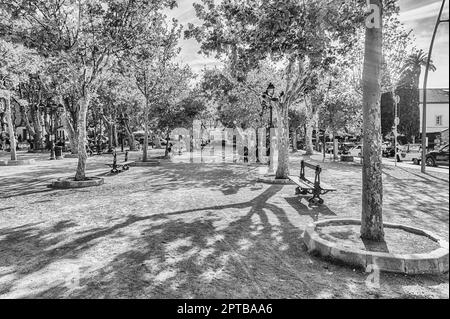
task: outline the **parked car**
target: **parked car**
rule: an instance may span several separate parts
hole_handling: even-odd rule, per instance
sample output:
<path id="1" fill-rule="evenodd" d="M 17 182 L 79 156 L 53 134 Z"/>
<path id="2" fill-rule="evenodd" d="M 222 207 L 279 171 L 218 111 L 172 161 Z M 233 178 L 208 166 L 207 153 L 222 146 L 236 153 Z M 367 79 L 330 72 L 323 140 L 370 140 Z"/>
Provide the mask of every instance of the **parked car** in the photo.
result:
<path id="1" fill-rule="evenodd" d="M 382 156 L 387 158 L 391 158 L 395 157 L 395 147 L 393 146 L 389 146 L 382 152 Z M 398 153 L 397 157 L 397 161 L 400 162 L 403 160 L 401 159 L 402 149 L 399 147 L 397 147 L 397 153 Z"/>
<path id="2" fill-rule="evenodd" d="M 404 146 L 400 153 L 400 157 L 401 161 L 408 162 L 412 162 L 417 165 L 420 164 L 420 160 L 422 155 L 422 148 L 420 144 L 409 144 Z"/>
<path id="3" fill-rule="evenodd" d="M 449 165 L 449 144 L 448 144 L 436 151 L 432 151 L 426 154 L 426 165 L 428 166 Z"/>

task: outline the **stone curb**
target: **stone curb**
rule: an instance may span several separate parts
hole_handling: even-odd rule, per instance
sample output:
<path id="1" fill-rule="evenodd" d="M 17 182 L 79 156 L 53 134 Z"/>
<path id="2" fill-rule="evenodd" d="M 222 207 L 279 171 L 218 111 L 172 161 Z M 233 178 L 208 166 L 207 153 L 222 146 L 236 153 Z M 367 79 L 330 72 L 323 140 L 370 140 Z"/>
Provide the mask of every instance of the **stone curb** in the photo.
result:
<path id="1" fill-rule="evenodd" d="M 104 179 L 102 178 L 98 178 L 94 177 L 84 181 L 76 181 L 72 179 L 74 178 L 61 178 L 56 181 L 52 182 L 52 185 L 51 183 L 52 188 L 61 189 L 67 189 L 82 188 L 98 186 L 104 184 Z"/>
<path id="2" fill-rule="evenodd" d="M 263 177 L 259 177 L 257 178 L 257 182 L 275 185 L 296 185 L 289 179 L 275 179 L 275 177 L 273 176 L 267 176 Z"/>
<path id="3" fill-rule="evenodd" d="M 31 159 L 27 160 L 0 160 L 0 166 L 17 166 L 28 165 L 32 165 L 36 163 L 34 159 Z"/>
<path id="4" fill-rule="evenodd" d="M 380 271 L 409 274 L 442 274 L 449 271 L 449 246 L 448 242 L 428 231 L 399 224 L 384 223 L 384 227 L 399 229 L 419 235 L 425 236 L 440 244 L 441 247 L 429 253 L 415 254 L 396 254 L 377 252 L 371 252 L 345 246 L 338 243 L 334 243 L 320 237 L 316 230 L 317 226 L 325 226 L 339 222 L 349 225 L 360 225 L 360 221 L 353 219 L 329 219 L 308 225 L 305 231 L 303 240 L 305 244 L 310 252 L 317 252 L 323 257 L 330 257 L 331 259 L 338 260 L 350 265 L 362 267 L 365 269 L 370 265 L 377 265 Z"/>

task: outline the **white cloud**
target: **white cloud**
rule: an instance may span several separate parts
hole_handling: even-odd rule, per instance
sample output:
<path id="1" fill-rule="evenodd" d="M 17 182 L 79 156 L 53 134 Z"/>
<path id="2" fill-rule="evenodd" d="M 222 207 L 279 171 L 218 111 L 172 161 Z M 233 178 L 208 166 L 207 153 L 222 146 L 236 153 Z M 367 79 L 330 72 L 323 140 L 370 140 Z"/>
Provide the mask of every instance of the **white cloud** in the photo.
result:
<path id="1" fill-rule="evenodd" d="M 406 11 L 400 13 L 400 20 L 403 22 L 416 22 L 419 20 L 425 19 L 433 17 L 433 18 L 437 18 L 442 1 L 438 1 L 433 3 L 432 3 L 413 9 Z M 448 13 L 448 1 L 444 10 Z"/>

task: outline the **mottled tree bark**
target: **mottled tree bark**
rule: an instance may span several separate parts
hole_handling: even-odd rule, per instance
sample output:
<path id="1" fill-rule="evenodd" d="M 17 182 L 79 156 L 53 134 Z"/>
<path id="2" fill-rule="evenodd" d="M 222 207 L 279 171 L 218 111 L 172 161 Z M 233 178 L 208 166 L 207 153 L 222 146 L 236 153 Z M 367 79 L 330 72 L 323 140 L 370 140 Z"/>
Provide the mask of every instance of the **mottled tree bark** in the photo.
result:
<path id="1" fill-rule="evenodd" d="M 90 96 L 87 94 L 81 98 L 79 102 L 80 108 L 78 115 L 77 127 L 78 135 L 78 163 L 75 178 L 76 181 L 81 181 L 86 179 L 86 166 L 87 158 L 86 143 L 87 131 L 86 126 L 87 114 L 89 103 Z"/>
<path id="2" fill-rule="evenodd" d="M 276 173 L 276 179 L 287 179 L 289 174 L 289 128 L 288 109 L 288 105 L 284 103 L 278 103 L 277 107 L 278 111 L 278 145 L 278 165 Z"/>
<path id="3" fill-rule="evenodd" d="M 131 130 L 131 129 L 128 124 L 126 124 L 124 125 L 125 129 L 125 134 L 129 144 L 130 151 L 136 151 L 135 140 L 134 135 Z"/>
<path id="4" fill-rule="evenodd" d="M 297 132 L 298 128 L 294 128 L 292 132 L 292 139 L 293 147 L 293 151 L 296 152 L 298 151 L 297 142 L 298 141 L 297 138 Z"/>
<path id="5" fill-rule="evenodd" d="M 362 178 L 363 182 L 362 195 L 362 207 L 361 236 L 363 239 L 375 241 L 384 241 L 384 235 L 382 213 L 383 196 L 382 173 L 382 153 L 381 146 L 382 142 L 381 125 L 381 79 L 382 57 L 382 28 L 381 11 L 382 5 L 381 0 L 371 0 L 371 3 L 379 8 L 379 16 L 374 17 L 379 19 L 379 23 L 378 27 L 366 28 L 365 41 L 365 48 L 363 78 L 363 109 L 364 131 L 363 156 L 363 167 Z"/>
<path id="6" fill-rule="evenodd" d="M 63 116 L 63 125 L 68 137 L 71 151 L 71 154 L 76 155 L 78 154 L 78 135 L 72 124 L 70 123 L 67 112 L 65 109 Z"/>
<path id="7" fill-rule="evenodd" d="M 31 114 L 35 133 L 33 137 L 34 147 L 35 150 L 43 150 L 45 147 L 44 138 L 44 134 L 42 122 L 43 122 L 42 117 L 39 110 L 37 106 L 33 106 Z"/>
<path id="8" fill-rule="evenodd" d="M 313 143 L 312 138 L 313 140 L 313 123 L 310 122 L 306 124 L 305 139 L 305 145 L 306 155 L 313 155 Z"/>
<path id="9" fill-rule="evenodd" d="M 3 97 L 6 108 L 6 119 L 8 127 L 8 129 L 10 144 L 11 160 L 15 161 L 16 160 L 17 160 L 16 148 L 16 144 L 14 128 L 12 117 L 12 114 L 10 96 L 9 92 L 3 94 Z"/>

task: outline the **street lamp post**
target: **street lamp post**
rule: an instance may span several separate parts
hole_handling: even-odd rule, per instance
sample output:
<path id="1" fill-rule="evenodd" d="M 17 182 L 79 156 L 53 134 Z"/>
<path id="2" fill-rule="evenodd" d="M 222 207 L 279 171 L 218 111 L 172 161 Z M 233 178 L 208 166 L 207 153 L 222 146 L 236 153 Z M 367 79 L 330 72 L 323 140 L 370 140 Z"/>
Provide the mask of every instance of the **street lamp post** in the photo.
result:
<path id="1" fill-rule="evenodd" d="M 120 114 L 119 118 L 118 116 L 118 121 L 122 127 L 121 134 L 120 133 L 121 139 L 121 151 L 124 152 L 124 143 L 125 127 L 129 120 L 128 115 L 126 114 Z"/>
<path id="2" fill-rule="evenodd" d="M 422 173 L 426 173 L 426 155 L 427 151 L 426 132 L 426 127 L 427 127 L 426 123 L 427 95 L 427 88 L 428 76 L 431 62 L 431 58 L 435 39 L 439 25 L 443 22 L 449 22 L 449 19 L 445 20 L 441 20 L 442 14 L 445 4 L 446 0 L 442 0 L 442 2 L 433 33 L 429 51 L 428 56 L 424 79 L 423 90 L 423 108 L 422 113 L 423 111 L 422 120 L 422 154 L 421 169 Z"/>
<path id="3" fill-rule="evenodd" d="M 49 138 L 51 149 L 50 160 L 56 160 L 55 151 L 55 115 L 60 112 L 60 107 L 59 107 L 55 104 L 52 101 L 51 104 L 47 104 L 46 108 L 46 112 L 49 117 L 50 127 Z"/>
<path id="4" fill-rule="evenodd" d="M 269 128 L 269 136 L 270 140 L 269 145 L 269 167 L 268 174 L 273 174 L 274 172 L 274 150 L 272 136 L 272 131 L 274 127 L 273 122 L 273 107 L 272 102 L 278 101 L 278 99 L 274 98 L 275 88 L 275 87 L 271 82 L 268 86 L 267 90 L 263 93 L 263 100 L 268 101 L 269 111 L 270 109 Z"/>
<path id="5" fill-rule="evenodd" d="M 398 149 L 398 125 L 400 124 L 400 120 L 398 114 L 398 106 L 400 102 L 400 97 L 397 95 L 395 95 L 394 98 L 394 125 L 393 129 L 394 141 L 394 146 L 395 162 L 395 166 L 397 166 L 397 162 L 399 158 Z"/>

